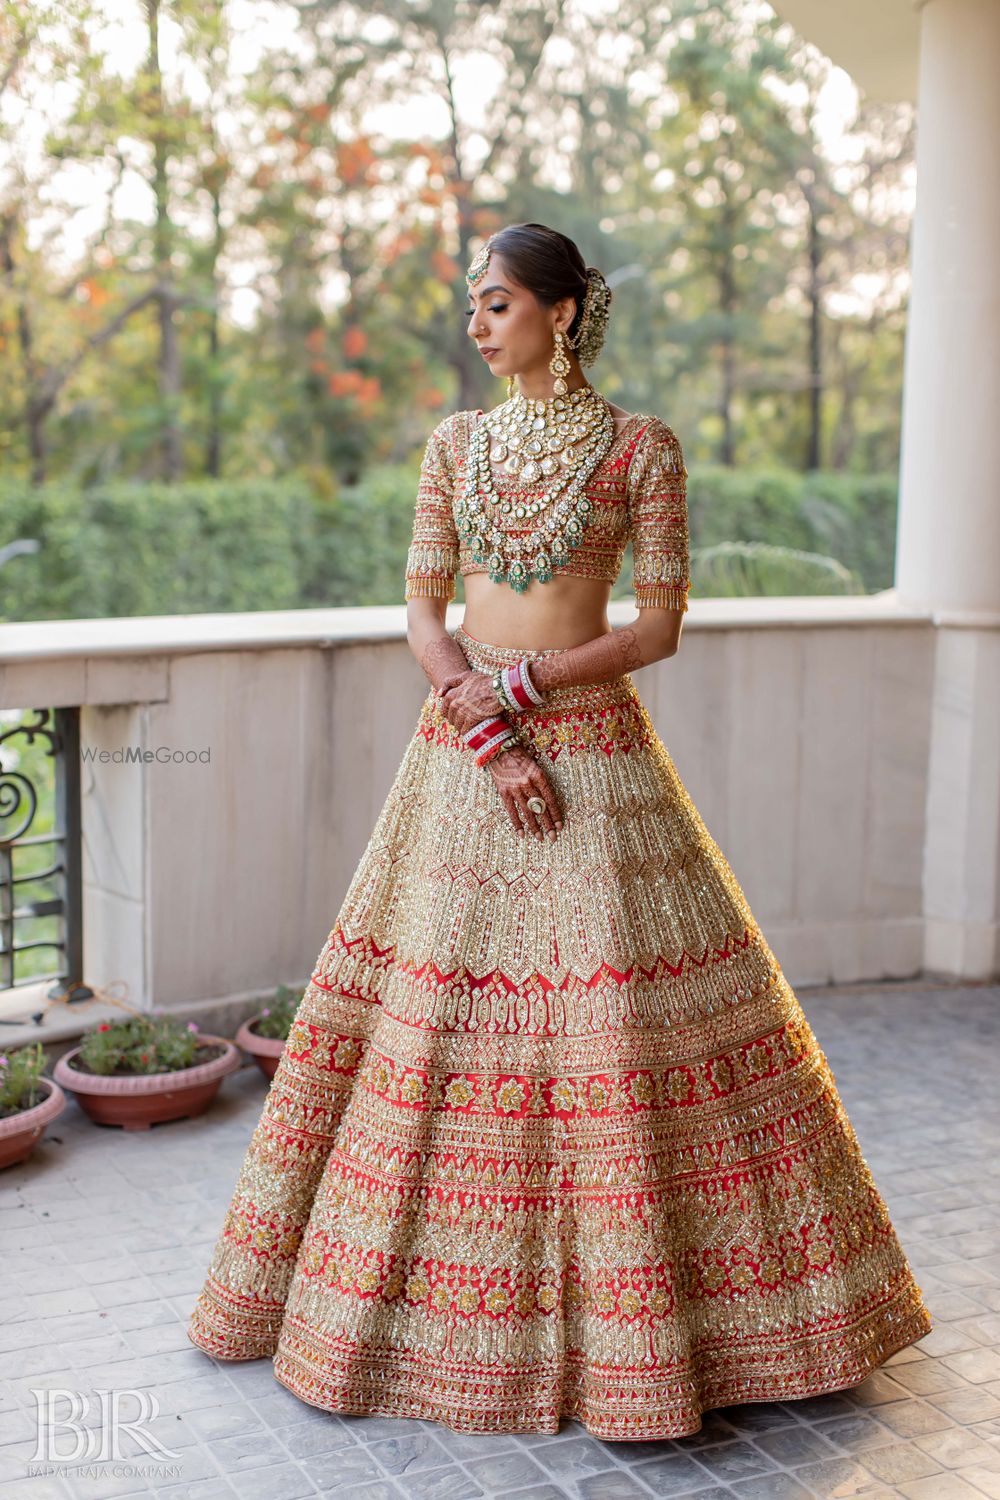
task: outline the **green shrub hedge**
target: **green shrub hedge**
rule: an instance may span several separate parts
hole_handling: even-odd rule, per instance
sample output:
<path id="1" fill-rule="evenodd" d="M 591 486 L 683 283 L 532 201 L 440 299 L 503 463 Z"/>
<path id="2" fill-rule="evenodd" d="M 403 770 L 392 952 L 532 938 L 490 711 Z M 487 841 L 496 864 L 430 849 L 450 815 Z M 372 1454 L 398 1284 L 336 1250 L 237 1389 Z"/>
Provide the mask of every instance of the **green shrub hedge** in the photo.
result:
<path id="1" fill-rule="evenodd" d="M 0 568 L 0 617 L 9 621 L 403 603 L 403 576 L 419 469 L 416 463 L 377 466 L 356 486 L 331 496 L 318 492 L 306 479 L 194 481 L 173 485 L 108 482 L 82 490 L 56 482 L 39 488 L 0 482 L 0 547 L 18 538 L 37 538 L 41 550 L 12 558 Z M 863 592 L 888 587 L 892 583 L 897 480 L 895 475 L 855 476 L 827 472 L 743 471 L 703 465 L 690 473 L 688 490 L 693 560 L 693 595 L 698 596 L 700 554 L 727 542 L 761 543 L 836 559 Z M 786 565 L 769 571 L 767 559 L 755 558 L 750 574 L 704 567 L 713 592 L 748 592 L 780 592 L 830 592 L 837 580 L 833 575 L 800 570 L 791 551 Z M 630 593 L 631 560 L 627 555 L 613 598 Z"/>

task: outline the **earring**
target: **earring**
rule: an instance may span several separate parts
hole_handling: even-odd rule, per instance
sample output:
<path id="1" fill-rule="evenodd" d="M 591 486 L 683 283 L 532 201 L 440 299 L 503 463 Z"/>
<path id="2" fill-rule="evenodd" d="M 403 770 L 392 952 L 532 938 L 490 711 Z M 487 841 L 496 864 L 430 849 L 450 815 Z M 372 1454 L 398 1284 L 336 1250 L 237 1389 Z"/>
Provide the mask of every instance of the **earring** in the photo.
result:
<path id="1" fill-rule="evenodd" d="M 511 399 L 516 394 L 516 379 L 514 375 L 509 375 L 506 379 L 506 385 L 507 399 Z"/>
<path id="2" fill-rule="evenodd" d="M 565 337 L 561 329 L 555 329 L 555 349 L 549 364 L 549 368 L 554 378 L 553 390 L 555 395 L 565 395 L 567 391 L 566 379 L 571 372 L 571 366 L 565 350 Z"/>

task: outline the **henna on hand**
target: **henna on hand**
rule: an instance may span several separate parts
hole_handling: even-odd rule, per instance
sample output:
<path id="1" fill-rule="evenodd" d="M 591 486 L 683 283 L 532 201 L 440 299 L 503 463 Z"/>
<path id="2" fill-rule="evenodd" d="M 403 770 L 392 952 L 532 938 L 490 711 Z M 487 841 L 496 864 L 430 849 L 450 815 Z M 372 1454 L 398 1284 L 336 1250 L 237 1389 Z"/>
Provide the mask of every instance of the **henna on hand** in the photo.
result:
<path id="1" fill-rule="evenodd" d="M 546 837 L 553 842 L 557 831 L 563 828 L 563 820 L 554 789 L 540 764 L 527 749 L 519 745 L 492 758 L 485 768 L 491 773 L 516 831 L 520 834 L 530 832 L 540 838 Z M 528 798 L 538 796 L 546 803 L 546 810 L 539 815 L 527 806 Z"/>
<path id="2" fill-rule="evenodd" d="M 408 630 L 408 640 L 413 651 L 437 695 L 437 707 L 461 734 L 487 717 L 499 717 L 502 711 L 490 677 L 473 668 L 458 642 L 445 629 L 441 621 L 418 617 Z"/>
<path id="3" fill-rule="evenodd" d="M 442 628 L 442 632 L 433 636 L 423 647 L 419 659 L 421 667 L 435 689 L 439 689 L 446 678 L 452 678 L 458 673 L 467 673 L 472 670 L 458 642 Z"/>
<path id="4" fill-rule="evenodd" d="M 530 666 L 531 678 L 541 694 L 559 688 L 603 684 L 661 658 L 662 654 L 646 637 L 640 622 L 617 629 L 554 655 L 532 659 Z"/>
<path id="5" fill-rule="evenodd" d="M 444 715 L 461 733 L 489 717 L 510 717 L 500 705 L 490 677 L 474 670 L 463 674 L 455 674 L 444 680 L 439 689 L 439 706 Z"/>

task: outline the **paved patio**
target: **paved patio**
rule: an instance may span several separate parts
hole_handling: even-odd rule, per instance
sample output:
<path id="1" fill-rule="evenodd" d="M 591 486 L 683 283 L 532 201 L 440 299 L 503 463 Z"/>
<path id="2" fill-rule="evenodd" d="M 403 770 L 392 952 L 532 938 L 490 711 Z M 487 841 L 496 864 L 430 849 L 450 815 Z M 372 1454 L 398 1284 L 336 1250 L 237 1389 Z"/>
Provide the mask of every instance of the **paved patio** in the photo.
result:
<path id="1" fill-rule="evenodd" d="M 343 1500 L 648 1500 L 648 1496 L 759 1500 L 905 1496 L 912 1500 L 1000 1500 L 1000 1183 L 997 1070 L 1000 988 L 913 985 L 799 991 L 933 1314 L 936 1329 L 854 1390 L 796 1403 L 745 1405 L 707 1414 L 699 1434 L 673 1442 L 605 1445 L 569 1423 L 558 1437 L 462 1437 L 429 1423 L 331 1416 L 307 1406 L 277 1384 L 267 1361 L 216 1365 L 186 1339 L 185 1327 L 267 1086 L 252 1065 L 227 1079 L 210 1115 L 131 1135 L 91 1125 L 73 1103 L 26 1166 L 0 1175 L 0 1265 L 4 1294 L 0 1336 L 0 1500 L 110 1500 L 114 1497 L 160 1495 L 176 1500 L 293 1500 L 322 1493 Z M 122 1462 L 31 1464 L 36 1442 L 33 1388 L 78 1391 L 84 1426 L 99 1426 L 98 1389 L 145 1390 L 155 1396 L 160 1414 L 146 1428 L 179 1456 L 157 1463 L 124 1438 Z M 59 1432 L 60 1452 L 72 1441 L 66 1427 Z"/>

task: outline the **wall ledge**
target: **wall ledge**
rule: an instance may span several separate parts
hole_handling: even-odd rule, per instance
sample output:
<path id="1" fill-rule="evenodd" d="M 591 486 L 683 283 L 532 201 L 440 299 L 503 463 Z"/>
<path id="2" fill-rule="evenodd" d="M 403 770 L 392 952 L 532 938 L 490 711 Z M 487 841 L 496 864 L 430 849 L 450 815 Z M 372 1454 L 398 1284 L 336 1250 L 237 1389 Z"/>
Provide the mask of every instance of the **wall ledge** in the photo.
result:
<path id="1" fill-rule="evenodd" d="M 156 656 L 270 648 L 325 647 L 406 639 L 406 605 L 362 607 L 43 621 L 0 624 L 0 668 L 19 664 L 130 656 Z M 684 623 L 685 631 L 807 627 L 820 628 L 892 624 L 905 625 L 936 623 L 932 609 L 900 603 L 893 588 L 867 596 L 777 596 L 754 598 L 692 598 Z M 607 609 L 612 625 L 624 624 L 635 616 L 635 605 L 629 599 L 612 602 Z M 453 631 L 465 614 L 465 604 L 451 603 L 447 609 L 446 627 Z M 973 615 L 967 621 L 979 625 L 995 622 L 994 616 Z M 940 623 L 965 623 L 966 617 L 941 614 Z"/>

